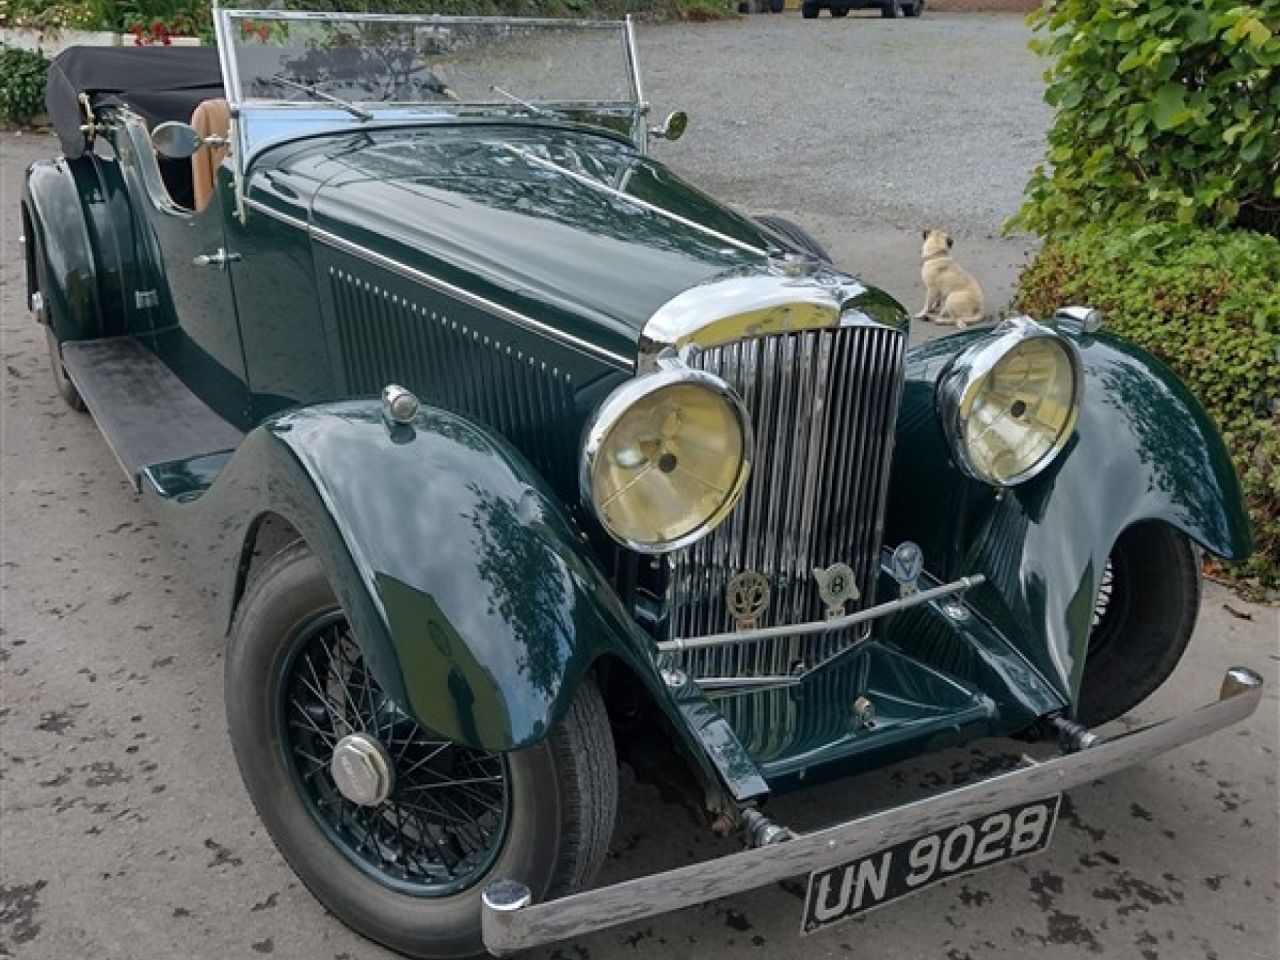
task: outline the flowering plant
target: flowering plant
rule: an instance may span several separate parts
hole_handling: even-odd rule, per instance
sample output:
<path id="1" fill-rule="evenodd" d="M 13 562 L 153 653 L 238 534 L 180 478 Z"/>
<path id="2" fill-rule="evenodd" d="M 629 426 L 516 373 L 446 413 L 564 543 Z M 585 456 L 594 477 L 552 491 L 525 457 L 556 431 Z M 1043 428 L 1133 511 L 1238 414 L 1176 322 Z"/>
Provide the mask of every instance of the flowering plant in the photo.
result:
<path id="1" fill-rule="evenodd" d="M 270 34 L 270 27 L 266 22 L 256 23 L 251 20 L 246 20 L 241 22 L 241 27 L 244 41 L 248 41 L 256 38 L 259 42 L 266 43 Z"/>
<path id="2" fill-rule="evenodd" d="M 191 17 L 181 12 L 168 17 L 145 19 L 138 17 L 131 17 L 126 23 L 126 32 L 132 34 L 134 46 L 159 45 L 170 46 L 174 37 L 198 35 L 198 26 Z"/>

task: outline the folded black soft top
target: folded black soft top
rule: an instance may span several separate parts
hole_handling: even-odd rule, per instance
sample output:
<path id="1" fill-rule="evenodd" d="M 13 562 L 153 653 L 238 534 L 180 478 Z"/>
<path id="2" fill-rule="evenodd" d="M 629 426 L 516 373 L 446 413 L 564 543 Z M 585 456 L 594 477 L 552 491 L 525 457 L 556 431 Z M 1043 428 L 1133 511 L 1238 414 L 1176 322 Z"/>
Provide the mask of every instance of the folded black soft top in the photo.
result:
<path id="1" fill-rule="evenodd" d="M 71 47 L 56 56 L 48 70 L 45 101 L 54 129 L 68 158 L 79 157 L 87 145 L 80 126 L 85 122 L 78 95 L 87 93 L 93 106 L 122 102 L 153 124 L 171 120 L 189 120 L 195 107 L 202 101 L 223 96 L 222 78 L 215 47 L 136 46 L 132 47 Z"/>

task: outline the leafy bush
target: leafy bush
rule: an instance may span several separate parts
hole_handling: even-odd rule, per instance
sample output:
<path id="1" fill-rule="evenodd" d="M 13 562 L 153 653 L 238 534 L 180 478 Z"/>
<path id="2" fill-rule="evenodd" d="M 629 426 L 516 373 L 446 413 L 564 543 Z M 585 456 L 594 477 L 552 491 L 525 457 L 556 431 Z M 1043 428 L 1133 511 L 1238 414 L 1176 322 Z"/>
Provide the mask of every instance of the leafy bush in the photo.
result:
<path id="1" fill-rule="evenodd" d="M 1051 239 L 1023 273 L 1015 307 L 1032 315 L 1048 315 L 1062 303 L 1085 303 L 1105 311 L 1108 329 L 1157 354 L 1188 384 L 1220 426 L 1242 481 L 1256 536 L 1256 555 L 1238 572 L 1266 588 L 1280 588 L 1280 284 L 1280 240 L 1245 230 L 1210 230 L 1166 224 L 1120 224 L 1089 227 L 1070 236 Z"/>
<path id="2" fill-rule="evenodd" d="M 0 120 L 8 124 L 24 124 L 45 110 L 45 79 L 49 63 L 40 54 L 0 44 Z"/>
<path id="3" fill-rule="evenodd" d="M 1151 0 L 1099 3 L 1094 0 L 1051 0 L 1028 17 L 1034 29 L 1032 47 L 1053 61 L 1046 74 L 1046 99 L 1056 110 L 1045 164 L 1037 168 L 1027 188 L 1028 201 L 1010 225 L 1046 236 L 1110 218 L 1160 219 L 1211 227 L 1243 226 L 1280 235 L 1280 41 L 1280 4 L 1216 0 L 1186 3 Z"/>

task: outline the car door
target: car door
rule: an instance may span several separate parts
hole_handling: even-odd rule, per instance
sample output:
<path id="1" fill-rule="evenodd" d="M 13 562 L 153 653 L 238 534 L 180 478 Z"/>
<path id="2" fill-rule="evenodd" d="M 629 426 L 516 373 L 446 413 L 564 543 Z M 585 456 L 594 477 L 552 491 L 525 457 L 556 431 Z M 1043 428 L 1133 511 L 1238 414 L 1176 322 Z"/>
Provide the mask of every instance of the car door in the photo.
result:
<path id="1" fill-rule="evenodd" d="M 243 428 L 250 422 L 244 356 L 236 313 L 231 265 L 239 255 L 227 247 L 224 220 L 234 212 L 234 199 L 219 183 L 204 208 L 196 211 L 191 190 L 192 159 L 164 159 L 138 146 L 148 142 L 145 130 L 134 130 L 128 139 L 134 146 L 143 198 L 140 215 L 145 222 L 140 234 L 156 245 L 147 260 L 157 266 L 152 289 L 140 293 L 137 305 L 146 318 L 137 332 L 200 399 L 227 421 Z"/>

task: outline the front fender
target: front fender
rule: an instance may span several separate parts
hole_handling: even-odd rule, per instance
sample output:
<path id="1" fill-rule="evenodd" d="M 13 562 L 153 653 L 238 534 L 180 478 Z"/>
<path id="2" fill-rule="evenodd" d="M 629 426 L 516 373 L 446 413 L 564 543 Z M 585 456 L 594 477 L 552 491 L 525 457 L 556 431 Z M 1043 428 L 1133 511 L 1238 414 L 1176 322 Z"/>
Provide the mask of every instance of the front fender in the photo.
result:
<path id="1" fill-rule="evenodd" d="M 263 515 L 278 514 L 295 527 L 321 561 L 374 674 L 385 689 L 423 724 L 452 739 L 489 750 L 515 750 L 541 739 L 566 711 L 584 674 L 603 652 L 621 656 L 655 691 L 664 688 L 650 657 L 643 654 L 645 637 L 625 613 L 554 496 L 527 462 L 502 440 L 472 422 L 440 410 L 423 410 L 410 425 L 388 427 L 377 404 L 365 401 L 318 406 L 283 414 L 251 432 L 211 489 L 186 506 L 173 503 L 170 512 L 198 511 L 209 528 L 186 542 L 211 542 L 222 574 L 211 581 L 227 583 L 227 570 L 247 569 L 246 534 Z M 217 598 L 228 611 L 238 590 Z"/>
<path id="2" fill-rule="evenodd" d="M 1183 384 L 1158 360 L 1124 341 L 1105 335 L 1078 338 L 1085 375 L 1084 398 L 1076 433 L 1060 460 L 1041 476 L 1004 494 L 964 477 L 952 461 L 933 402 L 937 376 L 958 351 L 987 332 L 979 331 L 931 342 L 910 353 L 896 449 L 887 526 L 888 543 L 916 540 L 943 579 L 981 571 L 989 581 L 972 596 L 976 607 L 997 625 L 1072 703 L 1078 693 L 1096 597 L 1109 552 L 1122 531 L 1137 522 L 1153 520 L 1171 524 L 1211 552 L 1234 560 L 1248 556 L 1252 544 L 1248 518 L 1231 461 L 1212 421 Z"/>

